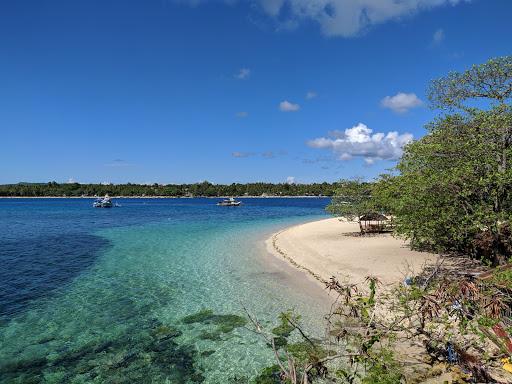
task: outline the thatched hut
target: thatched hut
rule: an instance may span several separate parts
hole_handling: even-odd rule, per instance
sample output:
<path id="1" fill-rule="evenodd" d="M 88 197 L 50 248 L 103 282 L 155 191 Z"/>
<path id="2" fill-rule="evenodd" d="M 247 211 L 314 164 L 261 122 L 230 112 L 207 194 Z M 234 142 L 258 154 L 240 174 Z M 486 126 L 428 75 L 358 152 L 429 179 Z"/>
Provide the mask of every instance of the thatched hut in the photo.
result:
<path id="1" fill-rule="evenodd" d="M 359 222 L 361 233 L 379 233 L 386 232 L 390 231 L 390 221 L 387 217 L 382 214 L 373 212 L 375 213 L 368 213 L 364 215 L 359 218 Z"/>

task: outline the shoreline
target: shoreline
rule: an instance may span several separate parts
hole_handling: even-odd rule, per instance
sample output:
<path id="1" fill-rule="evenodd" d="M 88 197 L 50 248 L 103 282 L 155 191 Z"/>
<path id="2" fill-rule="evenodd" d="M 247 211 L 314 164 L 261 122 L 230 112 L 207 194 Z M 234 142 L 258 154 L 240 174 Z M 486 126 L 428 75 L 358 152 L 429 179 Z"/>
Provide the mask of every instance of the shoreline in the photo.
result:
<path id="1" fill-rule="evenodd" d="M 405 241 L 393 237 L 389 234 L 382 234 L 371 236 L 358 236 L 358 224 L 341 221 L 337 218 L 327 218 L 299 224 L 286 228 L 271 235 L 265 242 L 268 252 L 299 270 L 303 271 L 310 278 L 325 288 L 325 284 L 332 277 L 353 283 L 362 283 L 368 275 L 376 276 L 385 285 L 389 286 L 400 282 L 407 276 L 419 271 L 423 266 L 435 263 L 440 256 L 434 254 L 410 250 Z"/>
<path id="2" fill-rule="evenodd" d="M 331 312 L 337 299 L 326 288 L 326 284 L 332 276 L 342 284 L 354 284 L 360 286 L 364 285 L 367 276 L 375 276 L 383 286 L 380 295 L 387 304 L 393 303 L 386 296 L 386 292 L 392 292 L 392 288 L 401 283 L 405 276 L 411 276 L 426 264 L 435 263 L 439 256 L 433 254 L 411 251 L 405 242 L 394 238 L 389 234 L 369 236 L 358 236 L 359 228 L 357 223 L 344 222 L 337 218 L 327 218 L 295 225 L 272 234 L 265 242 L 268 252 L 298 271 L 324 289 L 326 299 L 331 299 Z M 395 357 L 400 361 L 414 364 L 416 368 L 407 374 L 414 378 L 430 371 L 431 366 L 425 363 L 426 352 L 416 344 L 405 341 L 399 341 L 394 348 Z M 387 317 L 390 313 L 390 306 L 379 309 L 380 315 Z M 438 382 L 427 379 L 421 383 Z"/>
<path id="3" fill-rule="evenodd" d="M 259 250 L 259 262 L 264 270 L 270 273 L 279 273 L 275 276 L 282 284 L 296 292 L 301 292 L 302 294 L 314 299 L 322 308 L 322 310 L 316 314 L 322 318 L 329 310 L 332 304 L 332 296 L 323 284 L 318 284 L 317 280 L 311 276 L 308 272 L 301 269 L 282 257 L 278 257 L 268 248 L 267 241 L 268 237 L 273 235 L 273 231 L 266 231 L 259 234 L 255 240 L 255 245 Z M 302 223 L 290 225 L 291 227 L 318 221 L 318 219 L 313 219 Z M 290 227 L 285 227 L 276 233 L 280 233 Z"/>
<path id="4" fill-rule="evenodd" d="M 313 223 L 320 220 L 313 221 L 295 225 L 281 230 L 273 234 L 265 240 L 266 250 L 267 248 L 267 253 L 271 254 L 274 258 L 280 261 L 286 263 L 290 267 L 304 274 L 308 280 L 313 281 L 318 285 L 319 284 L 323 287 L 325 287 L 326 280 L 309 268 L 296 262 L 293 257 L 289 255 L 284 251 L 277 245 L 277 240 L 280 235 L 290 229 L 301 226 L 306 224 Z"/>
<path id="5" fill-rule="evenodd" d="M 292 226 L 272 234 L 266 241 L 267 250 L 275 257 L 287 262 L 292 266 L 306 273 L 308 277 L 325 288 L 325 282 L 334 276 L 343 288 L 348 284 L 355 285 L 364 292 L 368 292 L 368 287 L 365 281 L 367 276 L 376 277 L 382 286 L 375 298 L 376 302 L 370 322 L 363 327 L 362 332 L 372 322 L 383 321 L 383 327 L 393 326 L 393 331 L 384 340 L 393 341 L 390 345 L 394 360 L 402 366 L 405 380 L 425 384 L 456 381 L 459 376 L 456 371 L 442 366 L 429 349 L 428 337 L 432 334 L 436 337 L 455 339 L 460 345 L 469 340 L 476 341 L 477 333 L 467 335 L 462 331 L 452 328 L 453 320 L 447 318 L 445 322 L 430 320 L 425 327 L 438 327 L 432 331 L 422 332 L 411 336 L 401 327 L 394 328 L 394 323 L 400 324 L 406 320 L 405 326 L 416 326 L 421 317 L 404 315 L 400 310 L 400 300 L 408 296 L 401 296 L 400 290 L 394 290 L 408 277 L 415 277 L 424 267 L 433 266 L 441 259 L 442 255 L 410 250 L 406 241 L 394 238 L 389 234 L 358 236 L 359 228 L 358 223 L 349 223 L 341 221 L 336 217 Z M 488 367 L 492 379 L 498 378 L 508 382 L 509 376 L 502 368 L 502 364 L 494 357 Z M 455 272 L 468 263 L 463 257 L 455 257 L 448 260 L 442 267 Z M 492 344 L 490 338 L 474 345 L 468 356 L 473 356 L 483 349 L 498 348 L 493 351 L 500 350 L 499 344 Z M 422 307 L 409 307 L 417 310 Z M 356 324 L 359 318 L 353 317 Z M 493 352 L 497 357 L 499 352 Z"/>
<path id="6" fill-rule="evenodd" d="M 234 196 L 196 196 L 192 197 L 182 196 L 110 196 L 111 198 L 124 199 L 200 199 L 222 199 L 229 198 Z M 0 199 L 96 199 L 100 196 L 0 196 Z M 312 196 L 308 195 L 300 196 L 284 196 L 271 195 L 267 196 L 235 196 L 236 198 L 243 199 L 256 199 L 258 198 L 263 199 L 286 198 L 302 198 L 319 199 L 332 198 L 332 196 Z"/>

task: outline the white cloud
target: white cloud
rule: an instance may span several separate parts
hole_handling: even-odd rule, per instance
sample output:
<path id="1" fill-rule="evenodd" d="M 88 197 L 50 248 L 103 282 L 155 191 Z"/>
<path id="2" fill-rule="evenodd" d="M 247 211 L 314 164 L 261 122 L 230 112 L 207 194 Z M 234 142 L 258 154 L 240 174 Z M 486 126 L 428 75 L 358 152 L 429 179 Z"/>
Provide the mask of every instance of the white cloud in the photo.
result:
<path id="1" fill-rule="evenodd" d="M 432 43 L 433 45 L 437 45 L 441 44 L 444 40 L 445 39 L 445 35 L 444 30 L 440 28 L 441 29 L 436 30 L 432 38 Z"/>
<path id="2" fill-rule="evenodd" d="M 296 182 L 296 178 L 293 176 L 288 176 L 286 179 L 286 183 L 289 184 L 295 184 Z"/>
<path id="3" fill-rule="evenodd" d="M 400 92 L 393 96 L 388 96 L 384 97 L 381 101 L 381 105 L 386 108 L 390 109 L 397 113 L 404 113 L 411 109 L 422 105 L 424 103 L 413 93 L 406 93 Z"/>
<path id="4" fill-rule="evenodd" d="M 468 2 L 472 0 L 253 0 L 254 3 L 258 3 L 263 12 L 267 15 L 282 29 L 288 29 L 301 23 L 313 21 L 319 25 L 324 35 L 331 36 L 353 37 L 373 26 L 390 21 L 402 19 L 413 15 L 419 12 L 442 6 L 450 5 L 454 6 L 460 3 Z M 207 2 L 209 0 L 174 0 L 174 2 L 195 5 Z M 210 0 L 210 2 L 233 5 L 237 4 L 237 0 Z"/>
<path id="5" fill-rule="evenodd" d="M 418 12 L 445 5 L 456 5 L 462 2 L 467 2 L 471 0 L 260 0 L 261 7 L 268 15 L 277 19 L 284 24 L 296 23 L 311 20 L 319 24 L 323 33 L 328 36 L 338 36 L 349 37 L 354 36 L 373 25 L 380 24 L 391 20 L 395 20 L 413 15 Z"/>
<path id="6" fill-rule="evenodd" d="M 314 91 L 308 91 L 306 95 L 306 99 L 308 99 L 308 100 L 316 98 L 318 96 L 316 92 Z"/>
<path id="7" fill-rule="evenodd" d="M 260 2 L 261 6 L 266 13 L 272 16 L 277 16 L 280 12 L 285 2 L 285 0 L 260 0 Z"/>
<path id="8" fill-rule="evenodd" d="M 70 184 L 77 183 L 77 181 L 73 178 L 72 177 L 68 179 L 67 183 Z"/>
<path id="9" fill-rule="evenodd" d="M 299 110 L 300 108 L 301 107 L 297 104 L 292 103 L 286 100 L 283 100 L 279 105 L 279 109 L 283 112 L 295 112 Z"/>
<path id="10" fill-rule="evenodd" d="M 235 74 L 235 78 L 239 79 L 240 80 L 244 80 L 249 78 L 251 74 L 251 70 L 247 68 L 242 68 Z"/>
<path id="11" fill-rule="evenodd" d="M 248 116 L 248 112 L 245 111 L 241 111 L 236 113 L 236 117 L 241 118 L 249 117 Z"/>
<path id="12" fill-rule="evenodd" d="M 397 160 L 402 154 L 403 146 L 412 141 L 413 137 L 410 133 L 400 134 L 395 131 L 384 133 L 375 133 L 363 123 L 360 123 L 355 126 L 341 131 L 335 131 L 329 132 L 328 137 L 322 137 L 312 140 L 307 143 L 311 148 L 326 149 L 331 150 L 339 160 L 349 160 L 355 157 L 364 158 L 365 164 L 370 165 L 379 160 Z"/>

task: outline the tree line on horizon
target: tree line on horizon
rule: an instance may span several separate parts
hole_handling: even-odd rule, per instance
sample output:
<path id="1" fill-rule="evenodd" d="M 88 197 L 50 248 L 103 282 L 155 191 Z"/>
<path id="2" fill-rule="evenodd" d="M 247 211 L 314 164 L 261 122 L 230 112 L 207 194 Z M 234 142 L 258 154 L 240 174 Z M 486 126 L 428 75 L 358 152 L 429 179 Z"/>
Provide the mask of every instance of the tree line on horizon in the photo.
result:
<path id="1" fill-rule="evenodd" d="M 89 197 L 109 195 L 114 196 L 143 196 L 152 197 L 156 196 L 175 197 L 212 197 L 235 196 L 332 196 L 335 189 L 335 184 L 331 183 L 294 184 L 286 183 L 265 183 L 261 182 L 251 183 L 214 184 L 207 181 L 201 183 L 189 184 L 155 184 L 149 185 L 126 183 L 128 184 L 90 184 L 49 182 L 45 183 L 24 183 L 0 185 L 0 196 L 9 197 Z"/>

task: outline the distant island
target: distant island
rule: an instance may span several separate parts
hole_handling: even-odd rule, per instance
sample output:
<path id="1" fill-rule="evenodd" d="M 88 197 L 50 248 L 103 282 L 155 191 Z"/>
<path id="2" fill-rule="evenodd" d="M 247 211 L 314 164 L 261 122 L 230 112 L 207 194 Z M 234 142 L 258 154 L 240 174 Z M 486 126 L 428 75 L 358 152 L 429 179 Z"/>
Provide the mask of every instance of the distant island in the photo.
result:
<path id="1" fill-rule="evenodd" d="M 250 183 L 214 184 L 207 181 L 193 184 L 134 184 L 130 183 L 122 184 L 91 184 L 69 183 L 58 183 L 53 181 L 46 183 L 21 183 L 0 185 L 0 197 L 90 197 L 107 195 L 126 197 L 214 197 L 237 196 L 286 197 L 311 196 L 333 196 L 336 184 L 326 182 L 322 183 L 302 184 L 280 183 L 276 184 L 260 182 Z"/>

